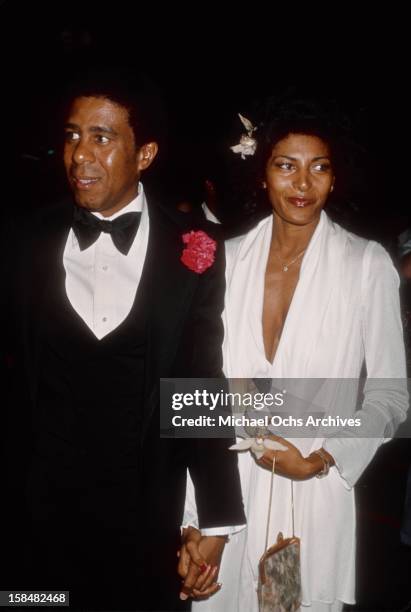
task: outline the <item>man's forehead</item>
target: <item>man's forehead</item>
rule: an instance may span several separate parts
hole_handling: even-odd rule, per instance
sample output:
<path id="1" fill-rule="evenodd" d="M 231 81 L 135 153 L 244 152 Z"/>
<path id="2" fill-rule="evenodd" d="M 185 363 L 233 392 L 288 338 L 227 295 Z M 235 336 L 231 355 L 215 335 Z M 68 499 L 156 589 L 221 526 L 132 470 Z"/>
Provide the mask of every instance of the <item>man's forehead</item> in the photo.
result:
<path id="1" fill-rule="evenodd" d="M 66 121 L 66 124 L 74 124 L 87 123 L 87 125 L 104 126 L 109 128 L 118 125 L 125 124 L 129 125 L 129 114 L 127 109 L 119 104 L 105 97 L 89 96 L 79 96 L 74 99 L 69 109 Z"/>
<path id="2" fill-rule="evenodd" d="M 86 95 L 84 96 L 78 96 L 73 99 L 69 107 L 69 115 L 75 113 L 82 112 L 106 114 L 120 117 L 120 116 L 128 118 L 128 109 L 120 103 L 105 96 L 92 96 Z"/>

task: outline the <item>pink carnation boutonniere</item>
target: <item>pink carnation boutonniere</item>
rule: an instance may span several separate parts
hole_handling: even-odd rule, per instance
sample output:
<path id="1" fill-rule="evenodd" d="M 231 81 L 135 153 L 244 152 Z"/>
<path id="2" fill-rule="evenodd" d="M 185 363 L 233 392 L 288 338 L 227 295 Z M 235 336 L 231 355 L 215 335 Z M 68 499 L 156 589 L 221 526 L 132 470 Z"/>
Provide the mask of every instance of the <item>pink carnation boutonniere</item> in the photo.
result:
<path id="1" fill-rule="evenodd" d="M 182 238 L 185 245 L 181 258 L 182 263 L 188 268 L 196 273 L 201 274 L 211 267 L 215 260 L 215 253 L 217 246 L 216 241 L 210 238 L 204 231 L 200 230 L 198 231 L 193 231 L 183 234 Z"/>

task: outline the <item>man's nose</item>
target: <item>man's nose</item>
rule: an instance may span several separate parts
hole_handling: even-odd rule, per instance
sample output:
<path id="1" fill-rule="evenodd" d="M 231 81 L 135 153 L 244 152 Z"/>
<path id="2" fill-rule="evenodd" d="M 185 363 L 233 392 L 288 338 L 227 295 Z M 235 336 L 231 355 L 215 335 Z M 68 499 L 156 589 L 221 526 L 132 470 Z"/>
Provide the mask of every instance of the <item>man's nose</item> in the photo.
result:
<path id="1" fill-rule="evenodd" d="M 86 141 L 80 139 L 76 145 L 73 150 L 72 157 L 73 160 L 78 166 L 87 162 L 94 162 L 95 158 L 92 147 L 88 146 Z"/>

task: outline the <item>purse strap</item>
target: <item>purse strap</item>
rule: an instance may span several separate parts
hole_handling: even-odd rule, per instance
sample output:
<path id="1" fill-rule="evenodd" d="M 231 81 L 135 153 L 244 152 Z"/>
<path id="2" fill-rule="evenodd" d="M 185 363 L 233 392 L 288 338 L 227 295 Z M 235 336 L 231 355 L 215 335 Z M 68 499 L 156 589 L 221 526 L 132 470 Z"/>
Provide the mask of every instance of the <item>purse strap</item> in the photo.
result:
<path id="1" fill-rule="evenodd" d="M 267 522 L 266 531 L 265 546 L 264 550 L 267 551 L 268 547 L 268 540 L 270 524 L 273 494 L 274 476 L 275 471 L 276 453 L 274 453 L 274 457 L 272 463 L 272 467 L 270 485 L 269 499 L 268 508 Z M 291 500 L 292 522 L 292 537 L 295 537 L 295 531 L 294 508 L 294 498 L 293 479 L 290 480 L 291 486 Z"/>

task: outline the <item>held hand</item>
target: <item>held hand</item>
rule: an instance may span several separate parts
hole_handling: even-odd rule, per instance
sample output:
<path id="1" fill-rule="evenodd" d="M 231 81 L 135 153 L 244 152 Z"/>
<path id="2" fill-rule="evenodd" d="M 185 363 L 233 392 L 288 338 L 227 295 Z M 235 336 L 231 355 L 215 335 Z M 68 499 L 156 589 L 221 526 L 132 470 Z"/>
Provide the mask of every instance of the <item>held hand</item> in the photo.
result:
<path id="1" fill-rule="evenodd" d="M 287 451 L 275 451 L 267 450 L 257 463 L 262 467 L 272 470 L 272 463 L 275 455 L 275 472 L 283 476 L 296 480 L 304 480 L 312 478 L 322 471 L 324 464 L 320 456 L 316 454 L 312 454 L 308 457 L 304 458 L 299 450 L 290 442 L 278 436 L 271 436 L 269 437 L 287 446 Z M 327 453 L 331 466 L 334 462 L 331 456 Z"/>
<path id="2" fill-rule="evenodd" d="M 180 559 L 178 567 L 178 571 L 180 575 L 184 580 L 181 590 L 180 599 L 186 599 L 190 596 L 197 599 L 202 599 L 210 596 L 219 590 L 221 586 L 216 581 L 221 558 L 225 543 L 225 536 L 202 536 L 198 530 L 190 526 L 188 529 L 183 531 L 183 544 L 180 553 Z"/>
<path id="3" fill-rule="evenodd" d="M 182 538 L 182 545 L 177 555 L 179 559 L 177 570 L 181 578 L 185 579 L 188 573 L 190 564 L 192 559 L 189 550 L 191 548 L 200 570 L 206 563 L 204 559 L 202 559 L 198 551 L 198 545 L 201 539 L 201 532 L 197 529 L 191 526 L 183 529 Z"/>

